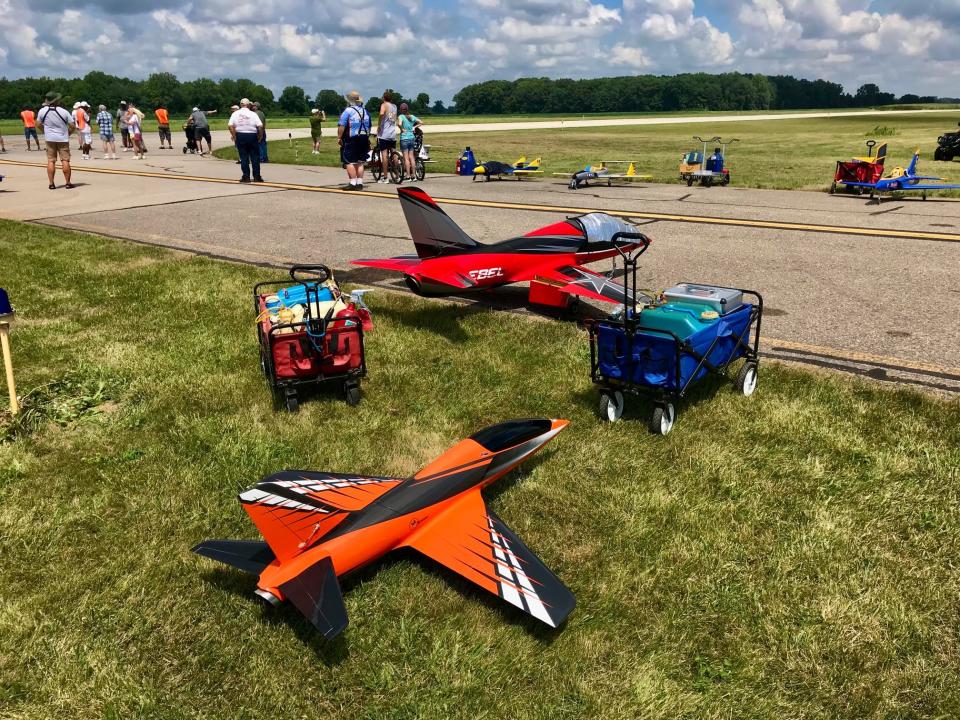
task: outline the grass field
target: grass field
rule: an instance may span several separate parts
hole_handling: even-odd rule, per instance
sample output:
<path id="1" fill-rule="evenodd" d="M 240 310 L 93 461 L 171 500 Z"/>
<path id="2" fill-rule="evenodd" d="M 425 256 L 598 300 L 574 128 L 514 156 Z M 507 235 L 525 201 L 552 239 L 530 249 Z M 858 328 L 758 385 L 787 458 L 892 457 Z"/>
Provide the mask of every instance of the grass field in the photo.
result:
<path id="1" fill-rule="evenodd" d="M 803 120 L 728 122 L 711 126 L 708 122 L 674 125 L 446 134 L 426 138 L 432 145 L 431 156 L 437 161 L 430 168 L 438 172 L 452 172 L 457 157 L 465 146 L 471 146 L 480 158 L 512 162 L 522 155 L 529 157 L 542 156 L 547 180 L 552 172 L 568 173 L 601 160 L 636 160 L 638 172 L 652 175 L 655 182 L 678 182 L 677 167 L 682 154 L 698 145 L 691 136 L 739 138 L 727 154 L 735 186 L 783 189 L 826 190 L 832 182 L 836 160 L 866 154 L 865 140 L 872 138 L 889 142 L 888 170 L 897 165 L 907 166 L 915 148 L 921 149 L 921 170 L 960 181 L 960 162 L 937 162 L 932 159 L 938 136 L 956 126 L 956 118 L 948 115 L 913 115 L 885 116 L 880 113 L 859 118 L 822 118 Z M 270 142 L 270 155 L 273 162 L 328 165 L 340 164 L 333 129 L 319 157 L 311 155 L 310 139 Z M 215 152 L 220 157 L 237 157 L 231 147 Z"/>
<path id="2" fill-rule="evenodd" d="M 3 280 L 19 312 L 12 339 L 26 411 L 17 423 L 0 415 L 0 714 L 5 718 L 707 718 L 946 718 L 960 715 L 960 494 L 960 403 L 767 365 L 757 395 L 746 401 L 722 383 L 702 386 L 667 439 L 649 436 L 637 402 L 614 427 L 596 420 L 585 335 L 571 325 L 379 292 L 370 297 L 377 327 L 368 340 L 371 374 L 358 409 L 321 395 L 293 416 L 275 410 L 259 373 L 248 291 L 254 282 L 278 273 L 59 230 L 0 221 Z M 190 554 L 189 547 L 206 537 L 257 537 L 234 496 L 264 474 L 288 467 L 403 475 L 413 473 L 448 446 L 489 423 L 521 416 L 566 417 L 573 423 L 550 447 L 487 495 L 491 506 L 574 591 L 579 605 L 561 632 L 548 631 L 423 559 L 395 556 L 344 583 L 351 626 L 337 642 L 326 644 L 291 607 L 268 612 L 252 597 L 253 579 Z"/>

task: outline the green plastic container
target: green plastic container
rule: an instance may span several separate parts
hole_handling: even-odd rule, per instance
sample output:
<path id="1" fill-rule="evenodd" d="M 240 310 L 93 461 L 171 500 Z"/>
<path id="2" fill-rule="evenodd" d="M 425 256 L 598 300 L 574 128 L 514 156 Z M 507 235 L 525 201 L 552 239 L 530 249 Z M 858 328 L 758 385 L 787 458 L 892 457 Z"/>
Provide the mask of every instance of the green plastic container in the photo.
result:
<path id="1" fill-rule="evenodd" d="M 640 312 L 639 323 L 640 328 L 669 331 L 675 334 L 682 340 L 720 320 L 711 305 L 694 303 L 669 302 L 662 305 L 650 308 L 645 308 Z"/>

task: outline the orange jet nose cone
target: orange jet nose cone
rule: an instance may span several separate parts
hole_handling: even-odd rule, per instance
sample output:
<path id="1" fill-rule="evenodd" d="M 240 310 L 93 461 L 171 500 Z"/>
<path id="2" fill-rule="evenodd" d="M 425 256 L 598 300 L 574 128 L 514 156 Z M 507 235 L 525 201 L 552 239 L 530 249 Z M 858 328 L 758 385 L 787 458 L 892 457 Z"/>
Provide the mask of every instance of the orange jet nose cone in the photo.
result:
<path id="1" fill-rule="evenodd" d="M 565 429 L 569 424 L 569 420 L 563 419 L 551 419 L 552 426 L 551 429 L 555 431 L 559 431 Z"/>

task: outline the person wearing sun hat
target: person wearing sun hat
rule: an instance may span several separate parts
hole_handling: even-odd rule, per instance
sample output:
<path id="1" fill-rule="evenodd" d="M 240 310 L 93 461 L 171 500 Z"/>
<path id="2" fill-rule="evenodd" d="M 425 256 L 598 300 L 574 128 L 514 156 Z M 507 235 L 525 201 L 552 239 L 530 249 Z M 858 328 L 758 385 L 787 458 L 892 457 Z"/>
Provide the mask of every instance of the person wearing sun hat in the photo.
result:
<path id="1" fill-rule="evenodd" d="M 55 182 L 56 162 L 59 157 L 61 164 L 67 189 L 72 189 L 70 159 L 69 136 L 76 128 L 73 118 L 69 112 L 60 106 L 61 97 L 59 93 L 52 91 L 45 96 L 44 106 L 39 112 L 36 119 L 37 124 L 44 133 L 46 146 L 47 160 L 47 172 L 50 190 L 56 188 Z"/>
<path id="2" fill-rule="evenodd" d="M 359 92 L 353 90 L 347 94 L 348 107 L 342 113 L 338 122 L 338 139 L 341 149 L 341 159 L 347 172 L 349 183 L 344 189 L 349 190 L 363 190 L 363 183 L 364 163 L 370 150 L 369 143 L 369 136 L 371 128 L 371 121 L 369 113 L 365 109 Z"/>

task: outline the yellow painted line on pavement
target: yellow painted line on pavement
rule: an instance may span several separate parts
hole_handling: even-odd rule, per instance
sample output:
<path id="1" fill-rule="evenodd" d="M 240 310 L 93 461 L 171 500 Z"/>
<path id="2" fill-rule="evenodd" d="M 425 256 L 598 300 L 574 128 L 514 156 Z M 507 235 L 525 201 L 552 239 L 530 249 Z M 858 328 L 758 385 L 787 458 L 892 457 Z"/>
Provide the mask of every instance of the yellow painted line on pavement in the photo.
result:
<path id="1" fill-rule="evenodd" d="M 925 373 L 932 373 L 960 377 L 960 368 L 956 368 L 934 364 L 845 350 L 790 341 L 766 338 L 761 338 L 761 356 L 765 348 L 771 350 L 784 349 L 798 352 L 824 356 L 862 364 L 887 365 L 909 370 Z"/>
<path id="2" fill-rule="evenodd" d="M 525 211 L 579 214 L 602 212 L 620 217 L 700 224 L 756 228 L 897 239 L 913 239 L 949 242 L 960 242 L 960 234 L 885 228 L 838 226 L 753 219 L 659 213 L 630 210 L 548 205 L 454 198 L 433 197 L 434 201 L 440 204 Z M 73 167 L 73 172 L 84 172 L 223 184 L 238 185 L 236 180 L 206 176 L 178 175 L 156 172 L 84 167 Z M 349 191 L 339 188 L 280 182 L 263 182 L 244 186 L 251 188 L 259 187 L 321 193 L 348 194 L 355 197 L 396 200 L 396 193 L 365 190 L 361 192 Z M 45 164 L 3 159 L 0 163 L 28 167 L 45 167 Z"/>

